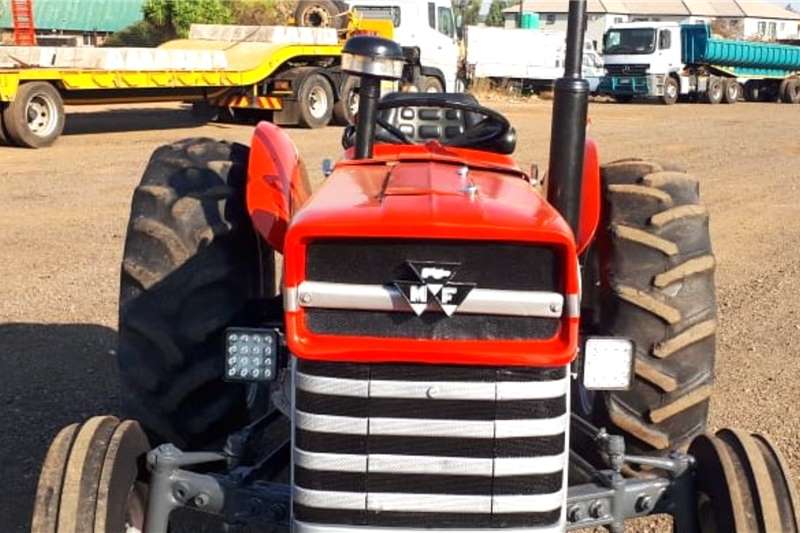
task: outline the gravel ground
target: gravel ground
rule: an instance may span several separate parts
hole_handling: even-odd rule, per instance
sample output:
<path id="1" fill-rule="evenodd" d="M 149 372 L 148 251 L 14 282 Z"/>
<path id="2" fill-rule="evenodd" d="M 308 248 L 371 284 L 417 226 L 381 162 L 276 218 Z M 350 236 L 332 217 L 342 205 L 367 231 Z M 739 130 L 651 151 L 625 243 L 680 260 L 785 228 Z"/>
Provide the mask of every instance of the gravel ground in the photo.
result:
<path id="1" fill-rule="evenodd" d="M 196 123 L 180 105 L 79 108 L 69 117 L 66 135 L 50 149 L 33 151 L 0 147 L 0 333 L 0 413 L 0 477 L 12 487 L 0 497 L 0 529 L 10 533 L 26 531 L 39 466 L 50 439 L 61 426 L 95 413 L 116 412 L 118 403 L 114 358 L 118 270 L 131 194 L 154 147 L 188 136 L 205 136 L 247 142 L 252 126 Z M 712 405 L 712 427 L 734 426 L 770 434 L 782 448 L 794 472 L 800 472 L 800 424 L 794 410 L 800 393 L 800 299 L 799 229 L 795 221 L 800 199 L 800 146 L 797 142 L 797 110 L 780 104 L 739 104 L 735 106 L 591 104 L 592 135 L 600 141 L 602 161 L 635 156 L 677 161 L 700 178 L 703 196 L 711 213 L 712 235 L 718 260 L 717 278 L 720 319 L 716 392 Z M 516 158 L 524 168 L 534 162 L 545 168 L 548 150 L 550 102 L 499 104 L 520 133 Z M 321 159 L 339 154 L 339 128 L 289 131 L 318 182 Z M 667 529 L 663 520 L 631 523 L 630 531 L 662 531 Z"/>

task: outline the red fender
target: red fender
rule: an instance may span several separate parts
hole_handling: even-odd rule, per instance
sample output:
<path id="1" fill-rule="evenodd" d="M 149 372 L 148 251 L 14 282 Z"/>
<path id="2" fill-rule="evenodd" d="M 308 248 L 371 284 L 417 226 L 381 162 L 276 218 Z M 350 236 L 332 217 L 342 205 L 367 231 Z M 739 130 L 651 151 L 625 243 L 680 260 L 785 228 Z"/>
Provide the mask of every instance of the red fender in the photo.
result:
<path id="1" fill-rule="evenodd" d="M 591 139 L 587 138 L 585 146 L 584 167 L 582 182 L 581 207 L 579 229 L 576 241 L 576 248 L 578 255 L 583 253 L 593 240 L 599 224 L 601 206 L 600 171 L 598 151 L 596 143 Z"/>
<path id="2" fill-rule="evenodd" d="M 262 122 L 257 125 L 251 141 L 246 192 L 246 201 L 248 212 L 258 233 L 278 252 L 283 253 L 284 241 L 288 225 L 293 215 L 309 198 L 311 190 L 306 170 L 295 145 L 283 130 L 271 123 Z"/>

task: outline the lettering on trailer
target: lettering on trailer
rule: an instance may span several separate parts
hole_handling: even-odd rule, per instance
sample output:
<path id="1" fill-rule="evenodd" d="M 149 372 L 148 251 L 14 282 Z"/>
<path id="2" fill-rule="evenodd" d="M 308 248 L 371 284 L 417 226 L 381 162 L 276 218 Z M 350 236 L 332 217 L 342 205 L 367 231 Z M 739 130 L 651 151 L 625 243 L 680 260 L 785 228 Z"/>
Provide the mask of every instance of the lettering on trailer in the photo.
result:
<path id="1" fill-rule="evenodd" d="M 399 290 L 409 304 L 415 314 L 419 316 L 423 314 L 431 301 L 435 302 L 447 316 L 452 316 L 476 285 L 476 283 L 452 282 L 461 263 L 446 262 L 416 261 L 408 260 L 407 264 L 415 277 L 416 281 L 397 280 L 392 283 Z"/>

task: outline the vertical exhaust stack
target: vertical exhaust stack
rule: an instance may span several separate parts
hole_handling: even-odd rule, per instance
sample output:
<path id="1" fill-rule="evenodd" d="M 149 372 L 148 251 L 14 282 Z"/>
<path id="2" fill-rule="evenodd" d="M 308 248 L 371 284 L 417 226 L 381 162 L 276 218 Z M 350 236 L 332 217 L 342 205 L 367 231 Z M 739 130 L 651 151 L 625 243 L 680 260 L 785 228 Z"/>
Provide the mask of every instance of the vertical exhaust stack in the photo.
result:
<path id="1" fill-rule="evenodd" d="M 587 81 L 581 78 L 584 38 L 586 22 L 586 0 L 570 0 L 569 7 L 566 54 L 564 76 L 555 82 L 552 118 L 549 169 L 548 200 L 563 216 L 577 237 L 579 225 L 581 194 L 588 106 L 589 86 Z"/>
<path id="2" fill-rule="evenodd" d="M 342 51 L 342 71 L 360 77 L 359 104 L 356 124 L 355 159 L 372 158 L 379 101 L 381 89 L 381 80 L 401 80 L 405 60 L 401 46 L 393 41 L 373 36 L 356 36 L 349 39 L 345 44 Z"/>

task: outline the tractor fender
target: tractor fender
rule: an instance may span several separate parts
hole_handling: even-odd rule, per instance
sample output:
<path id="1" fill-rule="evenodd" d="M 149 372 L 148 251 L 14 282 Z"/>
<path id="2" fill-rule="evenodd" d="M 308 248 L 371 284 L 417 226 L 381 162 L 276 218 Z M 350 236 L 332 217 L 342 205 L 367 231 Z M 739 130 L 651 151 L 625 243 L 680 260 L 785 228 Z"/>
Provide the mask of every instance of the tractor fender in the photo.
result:
<path id="1" fill-rule="evenodd" d="M 282 253 L 288 225 L 293 215 L 309 198 L 311 189 L 305 167 L 294 144 L 286 133 L 274 124 L 262 121 L 256 128 L 252 138 L 247 172 L 246 201 L 247 209 L 256 230 L 274 250 Z"/>
<path id="2" fill-rule="evenodd" d="M 599 158 L 597 146 L 594 140 L 587 138 L 585 145 L 584 166 L 582 179 L 580 223 L 576 237 L 576 250 L 579 255 L 583 253 L 593 240 L 599 224 L 601 207 L 601 195 Z"/>

